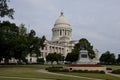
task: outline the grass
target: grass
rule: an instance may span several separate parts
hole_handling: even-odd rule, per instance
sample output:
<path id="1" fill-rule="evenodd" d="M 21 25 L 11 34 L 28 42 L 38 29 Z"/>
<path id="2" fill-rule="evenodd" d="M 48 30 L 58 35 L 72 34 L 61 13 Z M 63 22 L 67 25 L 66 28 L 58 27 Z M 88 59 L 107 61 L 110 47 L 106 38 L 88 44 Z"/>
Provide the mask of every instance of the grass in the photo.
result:
<path id="1" fill-rule="evenodd" d="M 113 70 L 120 69 L 120 65 L 102 65 L 108 68 L 112 68 Z"/>
<path id="2" fill-rule="evenodd" d="M 71 77 L 61 76 L 50 74 L 45 73 L 37 72 L 37 70 L 44 69 L 51 66 L 52 65 L 0 65 L 0 76 L 6 76 L 17 77 L 21 77 L 21 79 L 16 78 L 0 78 L 0 80 L 34 80 L 31 78 L 43 79 L 47 79 L 58 80 L 89 80 L 87 79 L 79 78 Z M 101 74 L 97 73 L 98 74 L 92 73 L 73 73 L 75 72 L 68 73 L 70 72 L 66 73 L 68 72 L 62 74 L 69 74 L 78 76 L 82 76 L 86 77 L 95 78 L 109 80 L 120 80 L 120 77 L 116 77 L 105 74 Z M 119 69 L 120 67 L 120 66 L 115 66 L 109 65 L 111 66 L 107 65 L 107 67 L 109 67 L 113 69 Z M 53 65 L 56 66 L 64 66 L 62 65 Z M 22 79 L 23 78 L 30 78 L 32 79 Z"/>
<path id="3" fill-rule="evenodd" d="M 0 78 L 0 80 L 30 80 L 28 79 L 20 79 L 8 78 Z"/>
<path id="4" fill-rule="evenodd" d="M 60 80 L 80 80 L 79 78 L 70 77 L 62 76 L 58 76 L 56 75 L 43 73 L 37 72 L 37 70 L 42 69 L 51 65 L 9 65 L 7 66 L 0 66 L 0 76 L 8 76 L 15 77 L 30 78 L 45 79 Z M 10 79 L 3 78 L 5 79 L 1 78 L 0 79 L 1 80 L 26 80 L 24 79 L 14 79 L 8 78 Z M 81 79 L 81 80 L 85 80 L 89 80 L 87 79 Z"/>
<path id="5" fill-rule="evenodd" d="M 105 74 L 93 73 L 77 73 L 71 72 L 73 73 L 64 73 L 62 74 L 67 74 L 79 76 L 89 77 L 94 78 L 100 79 L 111 80 L 120 80 L 120 77 L 116 77 Z"/>

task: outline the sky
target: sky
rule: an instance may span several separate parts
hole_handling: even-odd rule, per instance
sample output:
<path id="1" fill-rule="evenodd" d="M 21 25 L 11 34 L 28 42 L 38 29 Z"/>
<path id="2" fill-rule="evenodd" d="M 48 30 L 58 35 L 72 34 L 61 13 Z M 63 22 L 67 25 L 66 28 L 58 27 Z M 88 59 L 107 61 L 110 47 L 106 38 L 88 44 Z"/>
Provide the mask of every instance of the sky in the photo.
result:
<path id="1" fill-rule="evenodd" d="M 60 15 L 61 10 L 63 10 L 64 14 L 64 15 L 68 20 L 71 26 L 72 30 L 72 39 L 74 40 L 78 40 L 82 38 L 86 38 L 94 47 L 95 48 L 99 50 L 99 54 L 101 54 L 107 51 L 111 51 L 109 52 L 117 54 L 116 55 L 120 54 L 120 0 L 10 0 L 9 6 L 15 10 L 14 17 L 16 19 L 12 20 L 5 17 L 4 19 L 6 20 L 10 20 L 10 21 L 15 23 L 18 25 L 22 24 L 21 23 L 25 24 L 26 28 L 29 30 L 34 29 L 36 32 L 37 36 L 41 37 L 41 36 L 45 35 L 48 40 L 51 40 L 52 35 L 52 31 L 51 30 L 54 26 L 54 24 L 56 20 Z"/>

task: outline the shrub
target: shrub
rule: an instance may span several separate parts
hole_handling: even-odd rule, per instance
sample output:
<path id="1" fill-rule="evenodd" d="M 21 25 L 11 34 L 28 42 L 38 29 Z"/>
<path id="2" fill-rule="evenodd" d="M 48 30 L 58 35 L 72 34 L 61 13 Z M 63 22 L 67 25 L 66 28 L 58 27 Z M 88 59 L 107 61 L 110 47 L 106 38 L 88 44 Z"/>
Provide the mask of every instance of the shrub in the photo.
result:
<path id="1" fill-rule="evenodd" d="M 112 73 L 116 74 L 120 74 L 120 69 L 116 69 L 118 70 L 113 70 Z"/>
<path id="2" fill-rule="evenodd" d="M 60 72 L 69 72 L 69 70 L 67 69 L 61 69 Z"/>
<path id="3" fill-rule="evenodd" d="M 49 67 L 45 69 L 48 70 L 50 72 L 71 72 L 84 73 L 99 73 L 104 74 L 105 72 L 104 71 L 92 70 L 91 71 L 87 70 L 73 70 L 65 69 L 62 67 Z"/>
<path id="4" fill-rule="evenodd" d="M 59 70 L 59 68 L 52 67 L 49 67 L 45 69 L 48 70 L 50 72 L 58 72 Z"/>
<path id="5" fill-rule="evenodd" d="M 104 71 L 92 70 L 91 71 L 87 70 L 74 70 L 70 71 L 73 72 L 84 73 L 99 73 L 104 74 L 105 72 Z"/>
<path id="6" fill-rule="evenodd" d="M 38 58 L 37 61 L 37 63 L 42 64 L 44 64 L 45 60 L 44 62 L 44 58 Z"/>
<path id="7" fill-rule="evenodd" d="M 112 68 L 106 68 L 106 70 L 112 70 Z"/>
<path id="8" fill-rule="evenodd" d="M 45 69 L 48 70 L 50 72 L 69 72 L 69 70 L 67 69 L 63 69 L 63 67 L 49 67 Z"/>

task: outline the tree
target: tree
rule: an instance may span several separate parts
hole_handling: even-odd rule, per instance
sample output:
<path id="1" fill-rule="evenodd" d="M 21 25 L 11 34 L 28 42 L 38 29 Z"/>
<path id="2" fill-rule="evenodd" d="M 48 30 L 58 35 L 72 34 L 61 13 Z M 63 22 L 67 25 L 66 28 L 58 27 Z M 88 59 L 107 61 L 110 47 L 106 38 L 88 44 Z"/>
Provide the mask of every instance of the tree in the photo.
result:
<path id="1" fill-rule="evenodd" d="M 14 58 L 19 60 L 19 62 L 20 64 L 22 60 L 23 62 L 28 54 L 28 45 L 27 34 L 27 30 L 24 26 L 24 24 L 21 24 L 19 27 L 19 33 L 16 39 L 15 38 L 15 43 L 14 54 Z"/>
<path id="2" fill-rule="evenodd" d="M 67 61 L 74 62 L 78 60 L 79 52 L 81 50 L 87 50 L 88 52 L 89 57 L 92 59 L 95 57 L 95 54 L 93 50 L 93 46 L 91 44 L 87 39 L 83 38 L 82 39 L 81 38 L 77 44 L 75 44 L 74 48 L 71 53 L 68 54 L 66 58 Z"/>
<path id="3" fill-rule="evenodd" d="M 100 59 L 100 63 L 105 64 L 115 64 L 116 62 L 115 55 L 114 54 L 109 52 L 110 51 L 107 51 L 101 55 Z"/>
<path id="4" fill-rule="evenodd" d="M 65 59 L 65 61 L 68 61 L 73 62 L 77 60 L 78 58 L 78 54 L 72 53 L 68 53 Z"/>
<path id="5" fill-rule="evenodd" d="M 37 58 L 37 63 L 42 64 L 44 64 L 45 60 L 44 62 L 44 58 Z"/>
<path id="6" fill-rule="evenodd" d="M 45 39 L 46 40 L 44 35 L 42 38 L 40 38 L 35 36 L 35 34 L 36 34 L 34 30 L 33 31 L 32 29 L 28 35 L 28 39 L 29 45 L 28 45 L 30 56 L 32 57 L 33 54 L 36 54 L 37 59 L 40 55 L 41 56 L 40 52 L 40 48 L 43 48 L 45 46 L 44 43 Z"/>
<path id="7" fill-rule="evenodd" d="M 3 21 L 3 23 L 0 23 L 0 59 L 1 61 L 4 57 L 5 61 L 5 63 L 8 63 L 8 60 L 12 58 L 14 54 L 14 50 L 13 52 L 15 44 L 16 40 L 15 42 L 17 35 L 18 37 L 18 27 L 13 23 L 8 22 L 10 21 Z"/>
<path id="8" fill-rule="evenodd" d="M 9 0 L 0 0 L 0 16 L 1 18 L 7 16 L 12 19 L 15 18 L 13 16 L 14 12 L 13 8 L 9 8 L 7 2 L 8 4 Z"/>
<path id="9" fill-rule="evenodd" d="M 46 60 L 51 62 L 52 65 L 54 61 L 56 61 L 58 65 L 58 61 L 63 61 L 64 59 L 64 57 L 62 55 L 55 52 L 56 53 L 50 53 L 46 56 Z"/>
<path id="10" fill-rule="evenodd" d="M 11 23 L 8 21 L 2 21 L 4 22 L 0 23 L 0 61 L 3 60 L 3 57 L 5 61 L 3 62 L 8 63 L 9 59 L 14 58 L 18 60 L 19 60 L 20 64 L 22 60 L 23 61 L 26 61 L 26 57 L 29 53 L 34 54 L 36 54 L 36 57 L 39 57 L 40 55 L 40 50 L 38 50 L 42 47 L 44 47 L 44 43 L 45 39 L 44 35 L 42 38 L 40 38 L 36 36 L 35 35 L 35 31 L 33 30 L 32 29 L 30 33 L 27 33 L 27 29 L 24 26 L 24 24 L 21 24 L 19 27 L 14 24 L 15 23 Z M 32 36 L 32 37 L 30 36 L 31 34 Z"/>
<path id="11" fill-rule="evenodd" d="M 120 54 L 118 54 L 117 63 L 120 64 Z"/>

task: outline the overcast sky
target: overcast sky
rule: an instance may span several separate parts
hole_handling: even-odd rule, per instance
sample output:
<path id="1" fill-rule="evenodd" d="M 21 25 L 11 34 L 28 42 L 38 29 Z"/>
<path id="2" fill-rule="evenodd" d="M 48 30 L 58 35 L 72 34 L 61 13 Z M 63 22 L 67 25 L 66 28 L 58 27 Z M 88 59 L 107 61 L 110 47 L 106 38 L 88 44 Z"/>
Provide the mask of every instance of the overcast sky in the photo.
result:
<path id="1" fill-rule="evenodd" d="M 61 10 L 63 10 L 65 16 L 68 20 L 71 25 L 72 31 L 72 36 L 73 40 L 79 40 L 80 38 L 84 38 L 88 39 L 93 45 L 95 49 L 96 48 L 98 49 L 100 54 L 109 50 L 111 53 L 120 54 L 120 0 L 10 0 L 9 6 L 14 8 L 15 12 L 14 17 L 15 19 L 10 21 L 15 22 L 17 25 L 21 25 L 19 24 L 24 23 L 29 30 L 33 28 L 36 32 L 38 36 L 40 36 L 45 35 L 48 40 L 51 40 L 52 35 L 52 31 L 51 30 L 54 26 L 54 24 L 57 18 L 59 17 Z"/>

